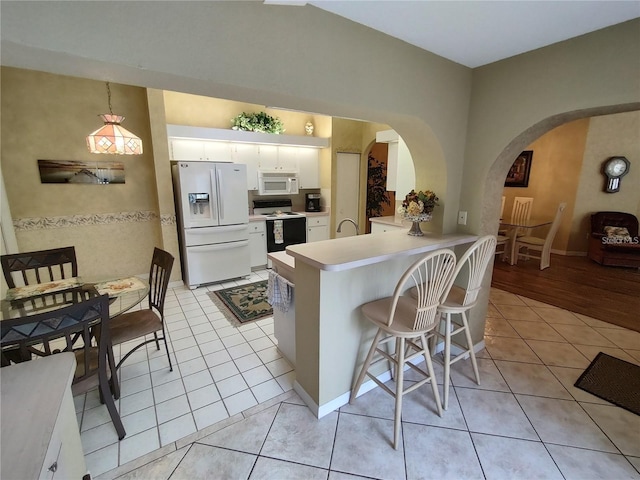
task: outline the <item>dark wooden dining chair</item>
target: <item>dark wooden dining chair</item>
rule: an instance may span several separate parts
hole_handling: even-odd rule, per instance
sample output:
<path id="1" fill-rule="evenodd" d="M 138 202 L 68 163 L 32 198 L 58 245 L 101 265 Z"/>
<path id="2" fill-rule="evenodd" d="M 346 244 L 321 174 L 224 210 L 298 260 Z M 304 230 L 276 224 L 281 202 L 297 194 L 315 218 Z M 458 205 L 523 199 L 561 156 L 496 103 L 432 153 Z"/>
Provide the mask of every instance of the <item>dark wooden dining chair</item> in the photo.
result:
<path id="1" fill-rule="evenodd" d="M 110 326 L 112 345 L 120 345 L 142 337 L 142 341 L 131 349 L 121 358 L 116 367 L 117 368 L 137 350 L 150 343 L 155 343 L 158 350 L 160 349 L 160 339 L 164 342 L 169 364 L 169 370 L 173 371 L 164 322 L 164 304 L 174 258 L 171 254 L 156 247 L 153 253 L 149 277 L 150 288 L 148 298 L 148 308 L 137 310 L 119 315 L 112 319 Z M 147 339 L 146 335 L 153 335 L 152 339 Z M 161 336 L 157 335 L 161 331 Z"/>
<path id="2" fill-rule="evenodd" d="M 76 370 L 72 386 L 73 395 L 77 395 L 98 387 L 101 400 L 106 406 L 120 440 L 127 434 L 113 400 L 119 398 L 119 386 L 109 331 L 109 295 L 100 295 L 92 288 L 79 287 L 50 295 L 64 300 L 67 306 L 51 310 L 50 302 L 43 302 L 43 313 L 16 318 L 3 319 L 0 323 L 0 354 L 2 367 L 15 363 L 33 360 L 62 352 L 73 352 L 76 357 Z M 34 394 L 47 395 L 35 389 Z"/>
<path id="3" fill-rule="evenodd" d="M 18 286 L 42 283 L 79 276 L 75 248 L 71 246 L 60 248 L 13 254 L 0 255 L 0 262 L 7 285 L 10 289 Z M 17 284 L 16 279 L 21 279 Z"/>

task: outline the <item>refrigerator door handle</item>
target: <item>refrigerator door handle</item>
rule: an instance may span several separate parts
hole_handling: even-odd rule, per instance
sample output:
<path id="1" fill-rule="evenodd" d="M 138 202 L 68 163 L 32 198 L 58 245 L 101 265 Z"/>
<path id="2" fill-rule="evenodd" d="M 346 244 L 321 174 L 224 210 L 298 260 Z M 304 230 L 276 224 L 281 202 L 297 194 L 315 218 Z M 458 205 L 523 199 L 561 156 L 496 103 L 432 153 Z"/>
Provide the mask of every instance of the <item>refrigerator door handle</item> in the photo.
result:
<path id="1" fill-rule="evenodd" d="M 224 202 L 224 196 L 221 189 L 222 183 L 222 171 L 216 167 L 216 187 L 219 206 L 220 220 L 224 219 L 225 215 Z"/>
<path id="2" fill-rule="evenodd" d="M 211 189 L 214 194 L 211 202 L 211 212 L 212 218 L 217 224 L 218 220 L 219 202 L 220 196 L 217 190 L 216 175 L 216 170 L 214 169 L 209 170 L 210 175 L 211 185 Z"/>
<path id="3" fill-rule="evenodd" d="M 235 225 L 221 226 L 207 227 L 203 227 L 189 228 L 184 230 L 190 235 L 208 235 L 214 233 L 225 233 L 234 231 L 247 230 L 248 233 L 248 224 L 239 224 Z"/>
<path id="4" fill-rule="evenodd" d="M 233 249 L 250 245 L 249 244 L 249 240 L 234 242 L 201 246 L 196 246 L 188 247 L 189 251 L 196 252 L 200 252 L 217 251 Z"/>

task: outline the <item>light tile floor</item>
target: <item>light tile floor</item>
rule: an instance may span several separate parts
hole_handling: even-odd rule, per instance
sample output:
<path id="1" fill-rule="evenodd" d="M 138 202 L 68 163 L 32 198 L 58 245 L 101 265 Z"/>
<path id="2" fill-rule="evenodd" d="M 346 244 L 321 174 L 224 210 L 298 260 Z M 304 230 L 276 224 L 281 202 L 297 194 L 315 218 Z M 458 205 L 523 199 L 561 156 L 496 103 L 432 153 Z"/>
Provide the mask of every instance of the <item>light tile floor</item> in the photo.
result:
<path id="1" fill-rule="evenodd" d="M 468 360 L 452 366 L 450 403 L 442 418 L 437 416 L 429 384 L 405 396 L 402 417 L 403 443 L 397 451 L 392 448 L 394 399 L 377 388 L 361 396 L 353 403 L 317 420 L 291 388 L 292 372 L 282 373 L 283 361 L 273 346 L 255 342 L 259 335 L 274 342 L 270 320 L 250 329 L 230 330 L 203 292 L 174 289 L 171 300 L 173 306 L 170 333 L 179 364 L 170 375 L 154 350 L 150 350 L 146 359 L 130 364 L 123 385 L 124 394 L 119 406 L 129 435 L 118 444 L 107 414 L 78 407 L 87 464 L 95 478 L 143 479 L 305 479 L 354 480 L 358 478 L 397 479 L 441 478 L 446 479 L 529 479 L 533 478 L 584 479 L 640 479 L 640 417 L 574 387 L 573 383 L 599 350 L 640 365 L 640 333 L 635 332 L 492 288 L 486 327 L 486 348 L 478 353 L 482 384 L 476 386 Z M 96 398 L 87 397 L 86 408 L 96 404 Z M 436 364 L 436 375 L 442 379 L 442 368 Z M 224 341 L 241 335 L 240 343 Z M 265 271 L 256 275 L 266 279 Z"/>

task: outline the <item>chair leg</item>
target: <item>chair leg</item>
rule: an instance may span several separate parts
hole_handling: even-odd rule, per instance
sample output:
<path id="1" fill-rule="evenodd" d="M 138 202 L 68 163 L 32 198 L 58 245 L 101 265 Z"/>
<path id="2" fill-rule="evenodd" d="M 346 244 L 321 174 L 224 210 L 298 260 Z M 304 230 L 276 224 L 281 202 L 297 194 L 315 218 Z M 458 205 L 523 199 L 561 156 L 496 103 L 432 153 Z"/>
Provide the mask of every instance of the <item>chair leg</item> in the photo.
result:
<path id="1" fill-rule="evenodd" d="M 157 349 L 158 350 L 160 350 L 160 346 L 158 337 L 157 332 L 155 332 L 153 333 L 155 342 Z"/>
<path id="2" fill-rule="evenodd" d="M 451 339 L 451 314 L 446 312 L 445 317 L 445 328 L 444 337 L 445 341 L 444 352 L 444 368 L 443 391 L 444 398 L 443 403 L 443 407 L 445 410 L 448 408 L 449 388 L 450 381 L 449 378 L 450 373 Z"/>
<path id="3" fill-rule="evenodd" d="M 389 365 L 391 373 L 391 379 L 395 381 L 396 377 L 397 364 L 396 364 L 391 361 L 389 361 Z M 395 352 L 392 354 L 388 352 L 386 352 L 393 356 L 394 355 L 398 352 L 398 348 L 400 348 L 400 337 L 396 338 L 395 347 Z"/>
<path id="4" fill-rule="evenodd" d="M 440 316 L 439 320 L 437 321 L 437 325 L 434 331 L 432 336 L 429 341 L 430 342 L 429 349 L 432 353 L 435 352 L 438 340 L 438 339 L 440 335 L 439 331 L 442 325 L 443 317 L 443 315 L 444 314 L 440 313 L 436 315 Z"/>
<path id="5" fill-rule="evenodd" d="M 117 432 L 119 440 L 121 440 L 125 437 L 126 433 L 114 401 L 110 387 L 110 382 L 107 376 L 105 363 L 102 363 L 99 369 L 98 375 L 99 381 L 99 389 L 101 397 L 106 405 L 112 421 Z M 101 361 L 102 362 L 108 362 L 108 358 Z M 115 383 L 117 383 L 117 377 L 115 377 Z"/>
<path id="6" fill-rule="evenodd" d="M 463 312 L 461 314 L 464 327 L 464 331 L 466 339 L 467 345 L 473 368 L 477 384 L 480 385 L 480 380 L 478 368 L 473 346 L 466 314 L 467 313 Z"/>
<path id="7" fill-rule="evenodd" d="M 112 348 L 108 348 L 108 365 L 110 369 L 110 378 L 109 382 L 111 391 L 113 396 L 116 400 L 120 398 L 120 388 L 117 373 L 117 369 L 115 360 Z"/>
<path id="8" fill-rule="evenodd" d="M 431 358 L 431 352 L 428 348 L 427 342 L 424 333 L 421 337 L 422 343 L 424 350 L 425 364 L 426 364 L 428 373 L 432 380 L 430 380 L 433 392 L 437 410 L 439 416 L 442 417 L 442 409 L 441 400 L 439 395 L 437 383 L 433 366 Z"/>
<path id="9" fill-rule="evenodd" d="M 173 371 L 172 363 L 171 361 L 170 354 L 168 346 L 166 330 L 165 332 L 164 327 L 163 325 L 163 339 L 168 358 L 169 365 L 170 371 Z"/>
<path id="10" fill-rule="evenodd" d="M 541 253 L 540 264 L 540 270 L 544 270 L 550 266 L 550 250 L 544 251 L 544 249 Z"/>
<path id="11" fill-rule="evenodd" d="M 350 396 L 349 403 L 353 403 L 362 384 L 365 376 L 374 356 L 377 346 L 383 334 L 383 330 L 378 329 L 363 365 L 352 390 Z"/>
<path id="12" fill-rule="evenodd" d="M 405 355 L 405 338 L 399 337 L 398 348 L 396 352 L 396 387 L 395 404 L 394 427 L 394 449 L 397 450 L 400 443 L 401 427 L 402 399 L 404 390 L 403 385 Z"/>

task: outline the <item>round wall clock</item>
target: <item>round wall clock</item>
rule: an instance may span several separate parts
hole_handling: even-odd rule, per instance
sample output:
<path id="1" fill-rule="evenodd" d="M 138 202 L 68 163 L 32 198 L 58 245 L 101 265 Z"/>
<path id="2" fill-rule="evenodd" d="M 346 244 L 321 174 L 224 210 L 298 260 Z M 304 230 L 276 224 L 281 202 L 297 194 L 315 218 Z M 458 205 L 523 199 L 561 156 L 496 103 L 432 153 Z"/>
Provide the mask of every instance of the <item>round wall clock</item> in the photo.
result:
<path id="1" fill-rule="evenodd" d="M 604 191 L 608 193 L 614 193 L 619 191 L 620 187 L 621 178 L 629 172 L 630 162 L 625 157 L 619 156 L 612 157 L 605 161 L 603 165 L 603 172 L 606 177 L 606 179 Z"/>

